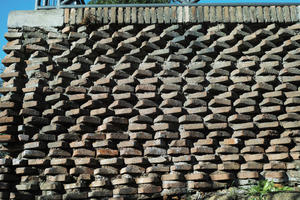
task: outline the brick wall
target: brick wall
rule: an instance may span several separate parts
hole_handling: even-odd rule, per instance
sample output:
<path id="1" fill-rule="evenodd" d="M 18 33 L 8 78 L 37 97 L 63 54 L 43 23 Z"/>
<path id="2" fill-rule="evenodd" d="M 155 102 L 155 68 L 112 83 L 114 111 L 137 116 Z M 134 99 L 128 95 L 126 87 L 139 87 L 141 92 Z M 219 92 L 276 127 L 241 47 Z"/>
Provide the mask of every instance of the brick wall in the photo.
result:
<path id="1" fill-rule="evenodd" d="M 122 199 L 157 199 L 167 196 L 178 196 L 197 191 L 210 191 L 235 185 L 248 186 L 263 178 L 287 185 L 299 185 L 300 129 L 300 25 L 297 18 L 299 14 L 296 6 L 238 7 L 198 6 L 200 7 L 118 8 L 64 9 L 64 25 L 59 27 L 10 27 L 5 36 L 8 42 L 4 49 L 7 55 L 1 62 L 7 67 L 0 76 L 4 81 L 0 106 L 0 139 L 3 151 L 9 152 L 5 159 L 0 159 L 0 199 Z"/>
<path id="2" fill-rule="evenodd" d="M 166 24 L 175 23 L 201 23 L 205 22 L 214 23 L 267 23 L 271 22 L 288 23 L 300 21 L 300 6 L 172 6 L 168 7 L 115 7 L 111 8 L 107 7 L 101 8 L 97 8 L 65 9 L 64 22 L 74 25 L 77 24 L 81 24 L 85 19 L 90 17 L 100 23 L 107 23 L 128 24 L 132 23 L 143 24 L 151 24 L 162 23 Z"/>

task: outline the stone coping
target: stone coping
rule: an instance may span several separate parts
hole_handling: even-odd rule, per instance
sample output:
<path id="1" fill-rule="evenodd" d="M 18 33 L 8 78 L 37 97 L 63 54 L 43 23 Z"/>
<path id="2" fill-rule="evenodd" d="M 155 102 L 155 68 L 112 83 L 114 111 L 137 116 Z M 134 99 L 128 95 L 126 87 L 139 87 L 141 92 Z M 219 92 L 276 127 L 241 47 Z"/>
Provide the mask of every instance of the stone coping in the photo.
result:
<path id="1" fill-rule="evenodd" d="M 36 27 L 61 27 L 63 24 L 78 25 L 89 23 L 110 24 L 152 24 L 193 23 L 270 23 L 274 22 L 281 23 L 285 23 L 300 22 L 300 6 L 293 5 L 281 6 L 200 6 L 170 6 L 166 7 L 119 7 L 79 8 L 56 9 L 50 10 L 20 11 L 14 11 L 9 14 L 8 21 L 8 27 L 13 28 L 25 26 Z"/>

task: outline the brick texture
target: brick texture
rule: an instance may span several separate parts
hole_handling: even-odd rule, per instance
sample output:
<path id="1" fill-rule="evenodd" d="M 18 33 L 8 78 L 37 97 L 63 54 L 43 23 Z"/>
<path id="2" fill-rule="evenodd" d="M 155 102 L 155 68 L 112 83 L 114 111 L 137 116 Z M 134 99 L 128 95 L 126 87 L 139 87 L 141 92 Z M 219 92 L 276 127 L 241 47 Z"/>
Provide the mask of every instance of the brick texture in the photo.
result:
<path id="1" fill-rule="evenodd" d="M 65 9 L 65 26 L 57 29 L 29 28 L 9 29 L 5 36 L 8 42 L 4 47 L 7 56 L 1 61 L 6 67 L 0 77 L 4 80 L 0 105 L 0 134 L 1 149 L 9 154 L 0 161 L 1 199 L 159 199 L 165 196 L 179 196 L 195 190 L 207 191 L 227 187 L 232 184 L 246 185 L 263 178 L 282 184 L 294 184 L 300 181 L 297 172 L 300 156 L 300 114 L 300 71 L 300 23 L 293 23 L 296 7 L 198 7 L 145 8 L 119 8 Z M 251 23 L 242 24 L 246 20 Z"/>

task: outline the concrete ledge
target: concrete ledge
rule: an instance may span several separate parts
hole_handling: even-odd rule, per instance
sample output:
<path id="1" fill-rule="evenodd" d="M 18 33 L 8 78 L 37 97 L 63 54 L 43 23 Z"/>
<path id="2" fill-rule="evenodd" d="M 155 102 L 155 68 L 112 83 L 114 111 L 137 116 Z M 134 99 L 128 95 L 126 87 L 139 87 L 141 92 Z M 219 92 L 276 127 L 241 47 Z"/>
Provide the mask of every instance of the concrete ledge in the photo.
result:
<path id="1" fill-rule="evenodd" d="M 10 28 L 16 28 L 25 26 L 34 27 L 58 27 L 63 26 L 64 22 L 64 11 L 61 9 L 54 9 L 52 10 L 45 10 L 25 11 L 13 11 L 9 13 L 7 26 Z"/>

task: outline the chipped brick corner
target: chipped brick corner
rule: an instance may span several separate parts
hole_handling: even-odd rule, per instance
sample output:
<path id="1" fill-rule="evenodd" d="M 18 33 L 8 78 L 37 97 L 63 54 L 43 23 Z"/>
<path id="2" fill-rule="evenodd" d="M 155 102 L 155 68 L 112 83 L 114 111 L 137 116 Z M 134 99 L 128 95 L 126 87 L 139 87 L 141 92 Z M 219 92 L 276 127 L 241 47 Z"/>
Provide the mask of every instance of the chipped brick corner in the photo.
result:
<path id="1" fill-rule="evenodd" d="M 233 184 L 244 186 L 250 185 L 261 179 L 268 179 L 277 183 L 299 187 L 300 133 L 300 11 L 300 6 L 171 6 L 167 7 L 122 7 L 84 8 L 43 11 L 18 11 L 10 14 L 8 24 L 9 29 L 5 36 L 8 42 L 3 48 L 7 55 L 2 62 L 6 67 L 0 77 L 4 80 L 0 105 L 0 134 L 1 150 L 7 153 L 6 158 L 0 159 L 0 199 L 53 199 L 57 200 L 82 199 L 161 199 L 165 197 L 180 196 L 198 191 L 210 191 L 227 187 Z M 52 20 L 45 19 L 51 15 Z"/>

